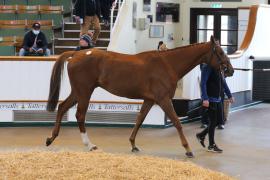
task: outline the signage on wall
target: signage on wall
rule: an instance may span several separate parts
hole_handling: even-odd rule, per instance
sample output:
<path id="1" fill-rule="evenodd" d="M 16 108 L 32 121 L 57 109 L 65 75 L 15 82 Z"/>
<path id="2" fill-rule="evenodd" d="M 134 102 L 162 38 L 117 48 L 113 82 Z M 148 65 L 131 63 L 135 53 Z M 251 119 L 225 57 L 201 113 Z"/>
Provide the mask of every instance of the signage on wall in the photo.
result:
<path id="1" fill-rule="evenodd" d="M 151 10 L 151 0 L 143 0 L 143 11 L 150 12 Z"/>
<path id="2" fill-rule="evenodd" d="M 141 104 L 128 104 L 110 103 L 89 103 L 88 110 L 91 111 L 108 111 L 127 112 L 137 112 L 140 110 L 141 106 Z M 0 103 L 0 111 L 11 110 L 42 110 L 46 111 L 46 109 L 47 103 L 33 102 L 11 102 L 9 103 Z M 75 109 L 77 108 L 77 104 L 76 106 L 74 106 L 70 109 Z"/>
<path id="3" fill-rule="evenodd" d="M 222 8 L 222 4 L 214 3 L 215 4 L 211 4 L 211 8 Z"/>
<path id="4" fill-rule="evenodd" d="M 157 2 L 156 7 L 156 21 L 159 22 L 179 22 L 180 6 L 180 4 L 176 3 L 171 3 Z"/>

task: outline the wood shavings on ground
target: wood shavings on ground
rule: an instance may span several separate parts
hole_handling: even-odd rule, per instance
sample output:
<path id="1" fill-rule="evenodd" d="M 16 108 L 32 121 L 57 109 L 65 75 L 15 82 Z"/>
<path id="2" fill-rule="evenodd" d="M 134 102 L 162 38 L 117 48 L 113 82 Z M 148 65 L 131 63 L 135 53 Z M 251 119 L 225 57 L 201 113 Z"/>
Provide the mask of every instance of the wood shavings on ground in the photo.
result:
<path id="1" fill-rule="evenodd" d="M 39 151 L 37 152 L 4 152 L 0 153 L 0 179 L 25 179 L 29 180 L 36 179 L 82 179 L 82 180 L 89 179 L 115 179 L 119 180 L 136 179 L 169 180 L 183 180 L 187 179 L 192 180 L 229 180 L 233 178 L 221 173 L 205 169 L 192 163 L 162 158 L 146 156 L 112 154 L 101 152 L 59 152 Z"/>

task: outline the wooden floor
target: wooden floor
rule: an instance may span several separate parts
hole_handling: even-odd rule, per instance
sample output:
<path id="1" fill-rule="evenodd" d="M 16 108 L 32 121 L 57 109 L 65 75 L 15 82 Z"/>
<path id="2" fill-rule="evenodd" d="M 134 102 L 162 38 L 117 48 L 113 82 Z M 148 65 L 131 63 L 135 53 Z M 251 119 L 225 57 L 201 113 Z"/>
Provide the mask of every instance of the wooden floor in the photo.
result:
<path id="1" fill-rule="evenodd" d="M 227 124 L 224 130 L 216 130 L 216 143 L 225 151 L 221 154 L 217 154 L 208 152 L 200 146 L 195 137 L 195 133 L 201 131 L 199 122 L 184 125 L 184 130 L 190 144 L 194 152 L 196 157 L 192 159 L 185 159 L 184 150 L 181 146 L 177 133 L 174 127 L 163 129 L 154 129 L 144 128 L 140 130 L 136 141 L 141 151 L 138 155 L 150 155 L 187 161 L 191 161 L 199 165 L 213 170 L 220 171 L 240 179 L 270 179 L 270 158 L 269 154 L 270 150 L 270 104 L 260 104 L 244 110 L 231 113 Z M 60 151 L 66 150 L 79 151 L 86 151 L 85 147 L 82 145 L 78 128 L 74 127 L 63 127 L 58 138 L 50 147 L 45 147 L 45 139 L 51 134 L 52 127 L 38 127 L 8 128 L 0 128 L 0 151 L 22 151 L 37 150 Z M 102 150 L 106 152 L 131 154 L 130 149 L 129 138 L 132 128 L 108 128 L 88 127 L 87 130 L 91 140 L 94 143 Z"/>

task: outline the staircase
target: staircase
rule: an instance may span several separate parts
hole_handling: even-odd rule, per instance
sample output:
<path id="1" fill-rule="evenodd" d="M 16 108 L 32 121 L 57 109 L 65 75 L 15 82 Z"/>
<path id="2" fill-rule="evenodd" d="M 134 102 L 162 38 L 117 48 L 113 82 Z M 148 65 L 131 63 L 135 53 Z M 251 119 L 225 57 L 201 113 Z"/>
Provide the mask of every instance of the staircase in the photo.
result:
<path id="1" fill-rule="evenodd" d="M 75 49 L 79 44 L 80 25 L 73 22 L 65 22 L 64 25 L 63 34 L 63 38 L 59 38 L 55 39 L 54 49 L 54 53 L 56 54 L 60 54 L 66 51 L 70 51 Z M 101 31 L 98 39 L 96 44 L 96 48 L 102 49 L 106 50 L 109 44 L 110 40 L 110 27 L 107 27 L 103 25 L 105 24 L 101 24 Z"/>
<path id="2" fill-rule="evenodd" d="M 63 37 L 61 38 L 56 38 L 54 41 L 54 54 L 58 55 L 66 51 L 71 51 L 75 49 L 79 44 L 80 25 L 75 23 L 76 22 L 64 22 L 63 31 L 62 30 Z M 102 50 L 107 50 L 110 40 L 110 26 L 105 26 L 102 22 L 101 25 L 101 30 L 95 48 L 104 49 Z M 115 22 L 118 12 L 118 3 L 113 13 L 113 22 Z"/>

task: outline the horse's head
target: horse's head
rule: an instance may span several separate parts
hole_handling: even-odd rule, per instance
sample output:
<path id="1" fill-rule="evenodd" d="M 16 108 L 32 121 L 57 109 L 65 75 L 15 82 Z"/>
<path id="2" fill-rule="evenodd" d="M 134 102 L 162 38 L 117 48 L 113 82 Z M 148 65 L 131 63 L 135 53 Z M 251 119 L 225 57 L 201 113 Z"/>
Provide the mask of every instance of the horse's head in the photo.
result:
<path id="1" fill-rule="evenodd" d="M 214 68 L 216 69 L 220 69 L 220 70 L 224 71 L 224 75 L 227 76 L 232 76 L 234 72 L 234 70 L 230 62 L 230 60 L 227 55 L 226 55 L 218 42 L 216 41 L 215 40 L 213 36 L 211 36 L 211 50 L 208 57 L 207 64 L 208 64 Z"/>

